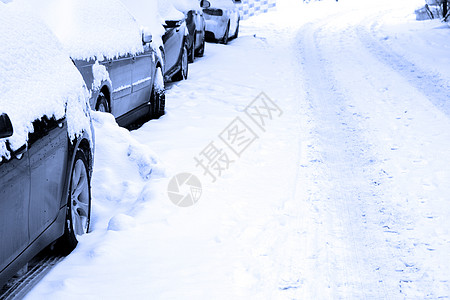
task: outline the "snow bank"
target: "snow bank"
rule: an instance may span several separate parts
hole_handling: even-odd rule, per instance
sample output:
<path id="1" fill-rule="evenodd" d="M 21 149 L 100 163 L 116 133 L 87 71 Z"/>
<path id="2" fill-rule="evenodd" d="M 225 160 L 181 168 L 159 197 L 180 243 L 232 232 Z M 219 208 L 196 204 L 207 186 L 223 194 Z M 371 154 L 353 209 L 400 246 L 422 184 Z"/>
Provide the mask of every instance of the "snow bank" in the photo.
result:
<path id="1" fill-rule="evenodd" d="M 151 184 L 151 181 L 165 176 L 165 168 L 154 152 L 147 146 L 139 142 L 133 138 L 128 130 L 118 126 L 113 116 L 110 114 L 98 112 L 92 112 L 93 123 L 96 133 L 96 141 L 95 172 L 92 179 L 92 186 L 95 187 L 92 191 L 93 201 L 93 212 L 92 229 L 99 228 L 105 228 L 106 224 L 117 232 L 119 225 L 123 223 L 123 217 L 119 217 L 114 220 L 110 220 L 117 214 L 124 213 L 130 214 L 120 208 L 132 208 L 137 205 L 140 200 L 139 194 L 145 185 Z M 114 148 L 116 151 L 109 151 Z M 115 172 L 119 168 L 120 172 Z"/>
<path id="2" fill-rule="evenodd" d="M 138 24 L 132 15 L 130 15 L 125 6 L 118 0 L 44 0 L 40 1 L 26 0 L 21 0 L 29 3 L 33 8 L 44 20 L 60 40 L 73 59 L 82 59 L 97 58 L 102 61 L 103 58 L 110 59 L 123 55 L 141 53 L 143 50 L 141 30 Z"/>
<path id="3" fill-rule="evenodd" d="M 28 137 L 28 133 L 33 131 L 32 122 L 44 115 L 57 118 L 67 117 L 69 137 L 73 139 L 84 130 L 90 132 L 87 101 L 89 94 L 84 85 L 83 79 L 51 31 L 20 4 L 16 3 L 5 4 L 0 3 L 0 106 L 0 113 L 7 113 L 12 121 L 14 132 L 12 137 L 0 140 L 0 157 L 9 157 L 10 153 L 6 148 L 6 141 L 9 141 L 12 150 L 16 150 L 26 143 Z"/>

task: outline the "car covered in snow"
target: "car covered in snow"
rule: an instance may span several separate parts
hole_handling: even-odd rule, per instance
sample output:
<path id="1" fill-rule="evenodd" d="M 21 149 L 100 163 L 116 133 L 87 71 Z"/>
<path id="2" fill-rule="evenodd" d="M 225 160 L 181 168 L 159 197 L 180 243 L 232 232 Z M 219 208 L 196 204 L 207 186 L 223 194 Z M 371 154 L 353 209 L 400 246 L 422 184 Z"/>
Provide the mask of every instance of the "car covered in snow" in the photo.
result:
<path id="1" fill-rule="evenodd" d="M 188 46 L 187 39 L 188 31 L 186 25 L 184 14 L 175 8 L 171 2 L 166 0 L 151 0 L 147 1 L 133 0 L 122 0 L 125 5 L 138 22 L 144 28 L 155 28 L 159 26 L 163 26 L 162 37 L 162 44 L 159 49 L 162 54 L 164 66 L 164 81 L 179 81 L 187 78 L 188 72 Z"/>
<path id="2" fill-rule="evenodd" d="M 190 63 L 194 62 L 195 57 L 199 57 L 203 56 L 205 48 L 205 39 L 206 25 L 202 10 L 202 8 L 206 8 L 210 5 L 208 1 L 204 0 L 200 1 L 196 0 L 171 0 L 175 8 L 184 13 L 187 27 L 188 31 L 187 39 L 188 49 L 188 60 Z"/>
<path id="3" fill-rule="evenodd" d="M 44 0 L 40 1 L 26 0 L 34 5 L 35 9 L 60 40 L 79 70 L 92 94 L 90 105 L 92 109 L 112 113 L 120 126 L 126 126 L 140 118 L 150 115 L 162 115 L 164 111 L 163 63 L 158 43 L 152 43 L 158 40 L 157 33 L 153 37 L 151 31 L 144 32 L 136 20 L 120 0 Z"/>
<path id="4" fill-rule="evenodd" d="M 209 0 L 210 6 L 203 9 L 204 16 L 206 21 L 206 37 L 207 41 L 211 41 L 220 42 L 224 44 L 227 44 L 229 40 L 238 37 L 240 16 L 239 15 L 239 10 L 236 4 L 242 2 L 239 0 Z"/>
<path id="5" fill-rule="evenodd" d="M 89 98 L 90 94 L 80 74 L 56 37 L 47 26 L 19 1 L 6 4 L 0 1 L 0 182 L 0 288 L 20 269 L 24 270 L 29 260 L 50 244 L 58 240 L 57 247 L 67 253 L 75 247 L 78 241 L 78 237 L 89 230 L 91 197 L 90 185 L 93 163 L 93 131 L 90 118 Z"/>

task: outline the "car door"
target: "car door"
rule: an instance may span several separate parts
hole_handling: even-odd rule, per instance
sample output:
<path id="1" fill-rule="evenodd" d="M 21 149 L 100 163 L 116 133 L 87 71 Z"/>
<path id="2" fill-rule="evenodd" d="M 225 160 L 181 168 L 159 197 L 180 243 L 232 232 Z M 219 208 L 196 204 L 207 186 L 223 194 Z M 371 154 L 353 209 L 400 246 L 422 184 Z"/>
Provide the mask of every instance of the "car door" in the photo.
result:
<path id="1" fill-rule="evenodd" d="M 123 115 L 129 111 L 130 106 L 129 102 L 131 97 L 132 87 L 132 60 L 133 56 L 129 55 L 125 56 L 122 56 L 118 58 L 108 60 L 102 63 L 107 69 L 112 84 L 111 103 L 111 113 L 117 118 Z"/>
<path id="2" fill-rule="evenodd" d="M 167 27 L 164 35 L 163 36 L 163 40 L 165 51 L 165 67 L 166 73 L 172 70 L 176 65 L 181 54 L 184 37 L 184 32 L 180 32 L 186 27 L 178 26 L 172 27 Z"/>
<path id="3" fill-rule="evenodd" d="M 30 197 L 29 228 L 31 241 L 38 237 L 56 218 L 60 209 L 66 177 L 66 172 L 68 160 L 68 149 L 69 143 L 67 133 L 67 124 L 64 119 L 57 120 L 44 117 L 34 122 L 34 132 L 29 135 L 29 146 L 28 153 L 30 161 L 30 169 L 31 173 L 30 182 Z"/>
<path id="4" fill-rule="evenodd" d="M 19 159 L 13 154 L 11 159 L 4 158 L 0 163 L 0 178 L 1 182 L 0 189 L 0 272 L 25 249 L 29 245 L 28 224 L 29 201 L 30 189 L 30 173 L 28 152 L 21 154 Z"/>
<path id="5" fill-rule="evenodd" d="M 147 45 L 146 47 L 146 51 L 138 55 L 135 55 L 133 59 L 132 74 L 132 98 L 130 102 L 131 108 L 132 109 L 136 108 L 144 104 L 149 103 L 150 99 L 152 79 L 155 67 L 153 56 L 153 54 Z"/>
<path id="6" fill-rule="evenodd" d="M 195 49 L 199 48 L 202 44 L 204 39 L 205 31 L 205 22 L 204 17 L 202 12 L 200 11 L 195 10 L 194 13 L 194 17 L 196 29 L 196 34 L 197 34 L 196 38 L 196 42 Z"/>

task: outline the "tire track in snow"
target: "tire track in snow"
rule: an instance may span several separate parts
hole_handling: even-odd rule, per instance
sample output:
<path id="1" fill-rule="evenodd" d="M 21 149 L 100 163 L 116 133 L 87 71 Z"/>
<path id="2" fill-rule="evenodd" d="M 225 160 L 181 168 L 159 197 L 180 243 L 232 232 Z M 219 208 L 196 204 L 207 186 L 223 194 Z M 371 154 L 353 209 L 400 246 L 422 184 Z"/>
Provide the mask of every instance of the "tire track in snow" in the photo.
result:
<path id="1" fill-rule="evenodd" d="M 423 93 L 435 106 L 450 117 L 450 89 L 450 82 L 442 78 L 439 74 L 424 70 L 404 57 L 396 53 L 383 43 L 383 39 L 377 39 L 377 29 L 380 25 L 377 19 L 381 17 L 379 15 L 368 19 L 369 24 L 368 28 L 362 25 L 356 27 L 356 32 L 359 39 L 363 44 L 371 53 L 376 55 L 379 60 L 383 62 L 402 76 L 413 86 Z M 389 39 L 387 35 L 384 39 Z"/>
<path id="2" fill-rule="evenodd" d="M 331 296 L 368 298 L 415 297 L 436 297 L 442 294 L 446 287 L 445 272 L 437 270 L 436 259 L 439 254 L 430 253 L 425 256 L 421 253 L 440 247 L 445 251 L 445 245 L 434 238 L 422 235 L 423 218 L 417 208 L 429 208 L 414 191 L 420 191 L 426 198 L 431 196 L 410 185 L 421 185 L 420 169 L 414 164 L 427 156 L 444 158 L 442 151 L 433 149 L 432 144 L 440 137 L 448 141 L 448 136 L 435 128 L 445 128 L 448 120 L 426 97 L 421 90 L 415 87 L 393 67 L 371 51 L 360 38 L 358 31 L 367 18 L 352 12 L 332 16 L 325 21 L 307 25 L 299 34 L 304 60 L 305 77 L 308 81 L 312 117 L 317 129 L 311 133 L 317 136 L 318 157 L 316 169 L 318 179 L 314 182 L 322 191 L 317 194 L 325 203 L 320 203 L 322 210 L 330 212 L 330 199 L 340 200 L 340 204 L 334 205 L 345 225 L 343 232 L 349 232 L 348 240 L 340 239 L 353 247 L 349 252 L 356 255 L 354 264 L 349 266 L 350 270 L 357 272 L 364 292 L 352 287 L 347 291 L 335 288 Z M 330 224 L 330 213 L 324 217 L 318 213 L 315 217 L 325 224 Z M 334 286 L 349 285 L 351 278 L 341 281 L 332 278 Z M 423 171 L 436 170 L 444 174 L 442 169 L 431 165 Z M 339 259 L 346 261 L 345 255 L 340 255 Z M 319 279 L 321 274 L 314 273 Z M 337 275 L 343 274 L 332 270 Z M 440 189 L 445 192 L 445 186 Z"/>
<path id="3" fill-rule="evenodd" d="M 317 297 L 327 291 L 327 296 L 333 298 L 350 297 L 367 298 L 374 297 L 378 299 L 388 298 L 383 276 L 373 266 L 373 260 L 384 260 L 379 254 L 375 255 L 370 247 L 374 244 L 371 235 L 367 230 L 363 216 L 366 210 L 363 203 L 364 199 L 371 198 L 370 194 L 377 191 L 364 192 L 359 189 L 372 190 L 369 173 L 370 169 L 371 154 L 366 151 L 371 148 L 358 133 L 358 120 L 355 119 L 345 95 L 340 89 L 328 67 L 329 63 L 321 52 L 321 44 L 325 41 L 321 35 L 327 21 L 307 25 L 299 32 L 304 66 L 312 117 L 316 127 L 312 133 L 317 140 L 307 146 L 314 149 L 316 158 L 310 161 L 308 166 L 317 172 L 311 178 L 317 187 L 310 200 L 313 207 L 312 216 L 304 216 L 312 219 L 314 232 L 307 242 L 310 254 L 308 259 L 314 261 L 309 271 L 314 274 L 315 287 L 311 288 L 309 296 Z M 343 43 L 342 39 L 336 43 Z"/>

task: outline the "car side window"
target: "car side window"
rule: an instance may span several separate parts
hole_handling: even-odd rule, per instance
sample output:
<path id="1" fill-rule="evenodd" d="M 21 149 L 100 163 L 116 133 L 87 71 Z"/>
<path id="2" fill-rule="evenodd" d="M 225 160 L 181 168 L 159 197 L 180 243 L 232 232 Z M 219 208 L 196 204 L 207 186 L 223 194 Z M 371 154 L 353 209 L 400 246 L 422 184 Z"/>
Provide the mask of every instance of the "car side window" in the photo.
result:
<path id="1" fill-rule="evenodd" d="M 40 119 L 33 122 L 34 132 L 29 134 L 29 138 L 28 143 L 30 147 L 34 142 L 45 136 L 52 130 L 62 125 L 63 119 L 57 120 L 55 117 L 49 118 L 45 116 Z"/>

